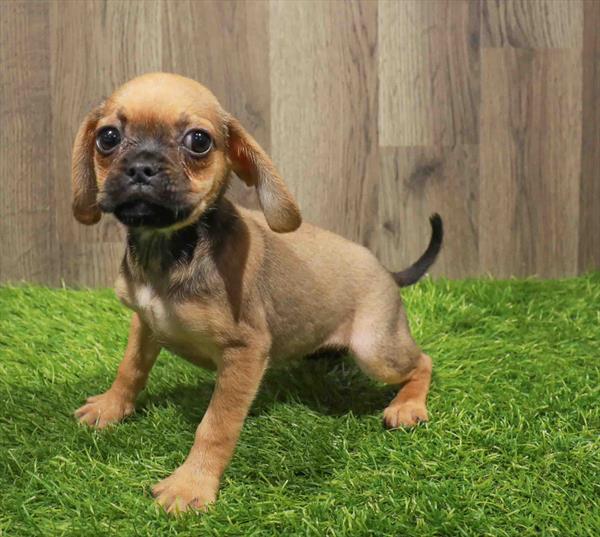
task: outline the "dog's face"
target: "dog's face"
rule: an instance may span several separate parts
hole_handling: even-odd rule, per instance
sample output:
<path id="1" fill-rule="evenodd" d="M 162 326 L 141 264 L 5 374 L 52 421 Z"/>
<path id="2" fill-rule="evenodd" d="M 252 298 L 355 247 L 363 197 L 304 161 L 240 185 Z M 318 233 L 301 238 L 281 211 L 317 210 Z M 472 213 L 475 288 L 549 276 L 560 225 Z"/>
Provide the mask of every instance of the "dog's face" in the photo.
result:
<path id="1" fill-rule="evenodd" d="M 73 153 L 72 173 L 74 197 L 73 208 L 75 217 L 84 224 L 95 224 L 104 212 L 112 213 L 127 226 L 165 229 L 181 227 L 196 220 L 218 197 L 226 186 L 231 169 L 249 185 L 256 187 L 260 203 L 270 228 L 280 232 L 292 231 L 300 225 L 301 218 L 296 204 L 266 153 L 235 119 L 225 112 L 210 91 L 195 81 L 171 74 L 155 73 L 136 78 L 121 87 L 108 99 L 86 117 L 76 137 Z"/>

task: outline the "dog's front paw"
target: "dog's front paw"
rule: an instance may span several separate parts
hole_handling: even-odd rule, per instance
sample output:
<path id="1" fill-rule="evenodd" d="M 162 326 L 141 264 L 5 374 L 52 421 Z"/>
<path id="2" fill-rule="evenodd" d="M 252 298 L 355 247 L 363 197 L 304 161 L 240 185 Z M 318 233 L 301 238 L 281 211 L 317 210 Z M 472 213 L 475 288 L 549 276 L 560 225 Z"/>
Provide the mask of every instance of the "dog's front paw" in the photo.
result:
<path id="1" fill-rule="evenodd" d="M 191 510 L 206 510 L 209 504 L 214 503 L 218 490 L 218 481 L 205 478 L 192 464 L 183 464 L 168 477 L 155 485 L 152 490 L 152 494 L 156 499 L 157 503 L 165 509 L 167 513 L 176 514 Z"/>
<path id="2" fill-rule="evenodd" d="M 403 427 L 412 427 L 428 420 L 428 414 L 425 404 L 409 400 L 401 403 L 392 404 L 384 410 L 384 426 L 389 429 L 393 429 Z"/>
<path id="3" fill-rule="evenodd" d="M 87 398 L 86 404 L 75 411 L 74 415 L 79 422 L 98 428 L 103 428 L 110 424 L 119 422 L 134 412 L 134 404 L 117 395 L 109 390 L 102 394 Z"/>

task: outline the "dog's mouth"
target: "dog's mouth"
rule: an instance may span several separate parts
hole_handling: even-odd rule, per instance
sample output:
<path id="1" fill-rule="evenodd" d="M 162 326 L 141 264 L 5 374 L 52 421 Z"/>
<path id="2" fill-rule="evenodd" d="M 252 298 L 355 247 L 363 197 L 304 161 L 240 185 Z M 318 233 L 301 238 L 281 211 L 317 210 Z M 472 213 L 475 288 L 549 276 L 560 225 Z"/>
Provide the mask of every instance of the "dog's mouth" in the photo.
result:
<path id="1" fill-rule="evenodd" d="M 158 182 L 154 185 L 133 185 L 127 184 L 126 178 L 121 175 L 108 181 L 98 197 L 100 210 L 107 213 L 113 213 L 120 222 L 129 227 L 167 228 L 185 219 L 191 214 L 192 208 L 184 193 L 172 190 L 167 192 L 162 182 Z"/>
<path id="2" fill-rule="evenodd" d="M 142 227 L 163 228 L 168 227 L 185 218 L 189 215 L 189 209 L 178 209 L 169 207 L 141 199 L 137 199 L 124 202 L 116 206 L 113 212 L 120 222 L 129 227 Z"/>

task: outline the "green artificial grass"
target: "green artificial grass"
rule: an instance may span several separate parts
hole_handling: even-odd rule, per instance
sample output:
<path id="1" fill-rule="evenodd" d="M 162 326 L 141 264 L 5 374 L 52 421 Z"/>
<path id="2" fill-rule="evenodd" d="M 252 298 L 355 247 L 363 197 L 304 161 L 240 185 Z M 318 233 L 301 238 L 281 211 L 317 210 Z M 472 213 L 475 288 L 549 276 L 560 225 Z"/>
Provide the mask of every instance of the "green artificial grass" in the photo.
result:
<path id="1" fill-rule="evenodd" d="M 215 376 L 163 352 L 140 399 L 137 413 L 124 423 L 99 433 L 76 424 L 71 413 L 89 396 L 109 388 L 125 346 L 129 315 L 109 291 L 50 290 L 36 287 L 0 288 L 0 536 L 118 535 L 301 535 L 320 536 L 369 535 L 600 535 L 599 428 L 600 273 L 580 278 L 560 281 L 426 281 L 403 292 L 415 338 L 433 358 L 435 370 L 429 401 L 430 423 L 411 431 L 384 431 L 380 414 L 394 392 L 363 377 L 351 360 L 329 357 L 307 360 L 288 370 L 269 372 L 245 426 L 234 459 L 225 474 L 219 501 L 208 513 L 171 518 L 156 508 L 150 495 L 150 487 L 183 462 L 210 396 Z"/>

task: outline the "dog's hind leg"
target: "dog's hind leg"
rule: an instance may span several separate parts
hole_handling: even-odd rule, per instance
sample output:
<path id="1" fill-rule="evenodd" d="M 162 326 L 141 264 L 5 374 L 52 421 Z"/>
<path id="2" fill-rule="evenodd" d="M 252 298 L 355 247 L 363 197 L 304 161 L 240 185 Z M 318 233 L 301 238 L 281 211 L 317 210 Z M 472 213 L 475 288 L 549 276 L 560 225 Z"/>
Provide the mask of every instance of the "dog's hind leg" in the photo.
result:
<path id="1" fill-rule="evenodd" d="M 353 326 L 350 347 L 358 365 L 365 373 L 375 379 L 390 385 L 401 385 L 399 392 L 384 411 L 384 425 L 388 428 L 396 428 L 404 426 L 413 426 L 428 419 L 426 400 L 430 384 L 432 369 L 432 359 L 422 352 L 412 339 L 400 298 L 396 295 L 397 301 L 388 301 L 387 307 L 381 307 L 381 298 L 378 308 L 373 305 L 358 312 Z"/>
<path id="2" fill-rule="evenodd" d="M 428 414 L 426 404 L 427 395 L 429 390 L 432 370 L 432 360 L 428 355 L 421 353 L 414 368 L 410 372 L 396 396 L 384 411 L 384 425 L 388 428 L 397 428 L 403 426 L 413 426 L 428 420 Z"/>

